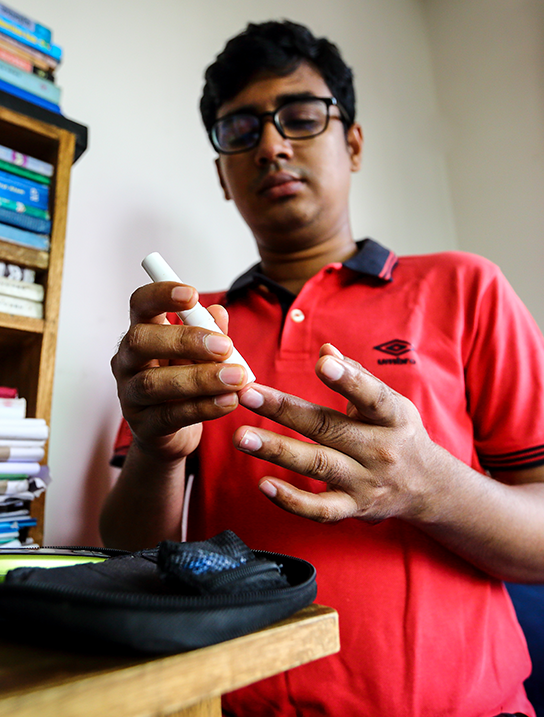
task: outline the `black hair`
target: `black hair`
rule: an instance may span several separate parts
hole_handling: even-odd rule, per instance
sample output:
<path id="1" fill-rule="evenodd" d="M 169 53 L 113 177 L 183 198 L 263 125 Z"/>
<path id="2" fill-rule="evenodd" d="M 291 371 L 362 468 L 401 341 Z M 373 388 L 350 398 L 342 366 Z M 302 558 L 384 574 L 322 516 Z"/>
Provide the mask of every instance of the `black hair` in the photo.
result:
<path id="1" fill-rule="evenodd" d="M 224 49 L 206 70 L 204 87 L 200 105 L 201 116 L 208 134 L 217 117 L 217 113 L 222 104 L 231 99 L 246 86 L 253 76 L 263 71 L 269 71 L 280 76 L 289 74 L 305 61 L 314 66 L 321 75 L 332 93 L 346 112 L 351 126 L 355 119 L 355 96 L 352 71 L 343 60 L 337 46 L 325 38 L 318 38 L 305 26 L 285 20 L 264 22 L 259 24 L 249 23 L 245 30 L 228 41 Z"/>

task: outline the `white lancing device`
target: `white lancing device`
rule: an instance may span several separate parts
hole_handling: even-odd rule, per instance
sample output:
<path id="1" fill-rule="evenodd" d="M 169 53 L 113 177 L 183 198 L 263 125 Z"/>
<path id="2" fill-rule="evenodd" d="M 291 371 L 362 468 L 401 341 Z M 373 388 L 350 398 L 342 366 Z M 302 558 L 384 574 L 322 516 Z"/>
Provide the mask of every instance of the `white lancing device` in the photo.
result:
<path id="1" fill-rule="evenodd" d="M 184 283 L 177 275 L 161 255 L 159 252 L 152 252 L 142 260 L 142 266 L 147 273 L 154 282 L 167 281 L 171 281 L 179 283 Z M 179 317 L 186 325 L 204 328 L 219 333 L 223 333 L 217 325 L 209 312 L 198 302 L 191 310 L 176 312 Z M 248 382 L 252 382 L 256 380 L 255 376 L 247 363 L 234 346 L 232 352 L 224 362 L 242 365 L 246 369 L 248 376 Z"/>

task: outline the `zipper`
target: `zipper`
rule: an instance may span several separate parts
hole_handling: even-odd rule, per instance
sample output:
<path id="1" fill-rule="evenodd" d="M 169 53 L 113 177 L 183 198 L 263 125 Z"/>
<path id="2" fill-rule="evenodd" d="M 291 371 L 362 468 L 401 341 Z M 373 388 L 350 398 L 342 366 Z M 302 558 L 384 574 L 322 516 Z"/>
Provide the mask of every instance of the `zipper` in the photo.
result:
<path id="1" fill-rule="evenodd" d="M 0 590 L 0 596 L 4 592 L 28 594 L 32 592 L 51 597 L 77 598 L 102 606 L 119 607 L 135 605 L 141 608 L 147 607 L 164 609 L 185 607 L 189 609 L 193 608 L 247 605 L 277 598 L 290 598 L 295 594 L 306 591 L 313 583 L 315 578 L 315 568 L 303 559 L 264 551 L 254 550 L 254 554 L 274 560 L 278 558 L 288 561 L 293 561 L 308 569 L 310 574 L 303 582 L 288 588 L 277 588 L 270 590 L 220 595 L 181 596 L 171 595 L 151 595 L 134 593 L 97 591 L 38 583 L 20 585 L 16 584 L 3 584 Z M 115 549 L 105 549 L 134 558 L 140 554 Z"/>

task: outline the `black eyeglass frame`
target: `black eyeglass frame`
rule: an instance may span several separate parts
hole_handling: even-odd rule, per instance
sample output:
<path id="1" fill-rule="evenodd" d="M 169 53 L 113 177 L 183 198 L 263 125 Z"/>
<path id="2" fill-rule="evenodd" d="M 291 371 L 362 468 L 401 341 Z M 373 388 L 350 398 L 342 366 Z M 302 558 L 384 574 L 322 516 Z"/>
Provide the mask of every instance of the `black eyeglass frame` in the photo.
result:
<path id="1" fill-rule="evenodd" d="M 294 97 L 283 103 L 273 111 L 260 113 L 256 113 L 249 111 L 234 111 L 215 120 L 209 132 L 209 137 L 213 147 L 220 154 L 228 155 L 241 153 L 249 151 L 255 148 L 259 143 L 262 135 L 265 118 L 270 117 L 275 127 L 279 133 L 284 139 L 299 140 L 305 140 L 314 138 L 324 133 L 327 129 L 331 118 L 330 113 L 330 106 L 337 106 L 340 113 L 340 117 L 338 117 L 347 127 L 351 126 L 352 122 L 346 111 L 335 97 L 319 97 L 311 96 Z M 310 135 L 291 137 L 284 131 L 278 119 L 278 114 L 286 107 L 292 104 L 306 101 L 320 101 L 325 103 L 327 110 L 325 125 L 319 132 Z M 255 143 L 247 147 L 230 151 L 222 149 L 216 139 L 216 127 L 222 122 L 237 115 L 248 116 L 254 116 L 259 122 L 259 130 Z"/>

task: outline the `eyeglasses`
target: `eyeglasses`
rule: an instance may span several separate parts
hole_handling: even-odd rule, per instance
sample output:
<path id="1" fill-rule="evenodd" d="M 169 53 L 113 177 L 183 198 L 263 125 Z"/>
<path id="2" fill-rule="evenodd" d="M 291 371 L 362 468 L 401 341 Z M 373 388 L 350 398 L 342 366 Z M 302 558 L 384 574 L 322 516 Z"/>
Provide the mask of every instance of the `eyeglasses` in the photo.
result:
<path id="1" fill-rule="evenodd" d="M 349 125 L 351 122 L 346 112 L 334 97 L 323 98 L 317 97 L 309 97 L 289 100 L 274 111 L 259 114 L 250 112 L 235 112 L 220 118 L 213 124 L 210 133 L 211 142 L 216 151 L 223 154 L 233 154 L 250 150 L 257 146 L 261 138 L 265 118 L 270 117 L 280 135 L 286 139 L 309 139 L 320 135 L 327 129 L 330 118 L 330 106 L 337 106 L 341 116 L 334 119 L 340 119 Z"/>

